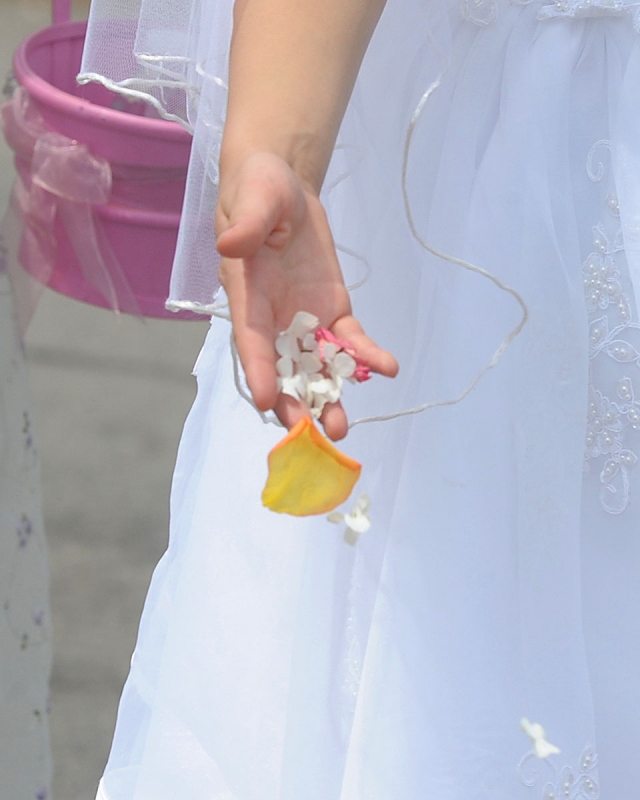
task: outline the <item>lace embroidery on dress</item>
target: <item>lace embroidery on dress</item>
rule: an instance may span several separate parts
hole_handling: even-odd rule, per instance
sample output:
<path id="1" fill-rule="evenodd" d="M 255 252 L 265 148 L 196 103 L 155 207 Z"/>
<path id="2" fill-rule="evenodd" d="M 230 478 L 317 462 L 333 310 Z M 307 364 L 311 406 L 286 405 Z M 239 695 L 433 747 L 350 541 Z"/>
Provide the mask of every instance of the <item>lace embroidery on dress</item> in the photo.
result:
<path id="1" fill-rule="evenodd" d="M 640 3 L 627 4 L 618 0 L 554 0 L 554 2 L 543 6 L 538 15 L 539 20 L 558 18 L 580 19 L 597 17 L 628 16 L 635 31 L 640 33 Z"/>
<path id="2" fill-rule="evenodd" d="M 599 17 L 627 17 L 636 32 L 640 34 L 640 2 L 632 3 L 626 3 L 621 0 L 554 0 L 541 6 L 538 16 L 539 21 L 558 18 L 571 19 L 581 19 Z M 498 4 L 496 0 L 461 0 L 461 11 L 463 18 L 481 27 L 494 23 L 499 15 Z M 537 0 L 509 0 L 512 6 L 529 6 Z"/>
<path id="3" fill-rule="evenodd" d="M 464 19 L 476 25 L 481 27 L 489 25 L 496 21 L 498 14 L 498 5 L 496 0 L 462 0 L 461 7 L 461 12 Z"/>
<path id="4" fill-rule="evenodd" d="M 541 759 L 537 758 L 533 752 L 526 753 L 518 766 L 518 774 L 523 784 L 530 788 L 542 789 L 541 800 L 598 800 L 600 793 L 599 785 L 597 781 L 597 756 L 592 747 L 588 746 L 581 753 L 577 770 L 567 765 L 558 772 L 557 767 L 552 763 L 551 758 Z"/>
<path id="5" fill-rule="evenodd" d="M 640 367 L 640 353 L 633 341 L 640 347 L 640 324 L 634 322 L 629 296 L 623 287 L 627 280 L 627 266 L 619 219 L 618 203 L 614 191 L 606 194 L 606 205 L 609 212 L 606 225 L 601 222 L 593 230 L 593 251 L 589 254 L 582 267 L 587 311 L 589 316 L 589 353 L 590 367 L 587 427 L 585 453 L 585 473 L 596 467 L 599 471 L 601 506 L 610 514 L 623 513 L 630 503 L 630 470 L 637 464 L 636 433 L 640 428 L 640 410 L 632 369 Z M 609 142 L 599 141 L 590 150 L 587 165 L 588 177 L 594 182 L 603 181 L 605 167 L 600 162 L 594 170 L 593 161 L 598 148 L 609 148 Z"/>

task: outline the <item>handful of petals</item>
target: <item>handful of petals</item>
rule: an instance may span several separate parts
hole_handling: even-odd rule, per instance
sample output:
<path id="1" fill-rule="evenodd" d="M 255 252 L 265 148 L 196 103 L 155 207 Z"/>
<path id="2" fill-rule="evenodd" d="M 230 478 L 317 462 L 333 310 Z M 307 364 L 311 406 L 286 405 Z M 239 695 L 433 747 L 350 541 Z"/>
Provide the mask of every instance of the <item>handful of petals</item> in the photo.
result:
<path id="1" fill-rule="evenodd" d="M 355 382 L 367 381 L 371 376 L 369 368 L 365 360 L 358 356 L 350 343 L 337 338 L 328 329 L 319 327 L 319 319 L 307 312 L 297 312 L 287 330 L 278 335 L 274 346 L 280 358 L 275 362 L 278 375 L 278 387 L 281 392 L 306 403 L 314 419 L 319 419 L 326 403 L 336 403 L 341 395 L 344 380 Z"/>
<path id="2" fill-rule="evenodd" d="M 360 475 L 361 465 L 341 452 L 319 432 L 309 417 L 301 419 L 271 451 L 268 458 L 269 473 L 262 497 L 263 504 L 275 512 L 303 516 L 325 513 L 334 509 L 348 498 Z M 288 328 L 276 338 L 278 385 L 281 392 L 306 403 L 313 418 L 319 418 L 326 404 L 338 402 L 344 381 L 361 382 L 370 379 L 369 368 L 365 360 L 358 356 L 352 345 L 335 337 L 328 329 L 319 327 L 319 320 L 312 314 L 303 311 L 297 312 Z"/>

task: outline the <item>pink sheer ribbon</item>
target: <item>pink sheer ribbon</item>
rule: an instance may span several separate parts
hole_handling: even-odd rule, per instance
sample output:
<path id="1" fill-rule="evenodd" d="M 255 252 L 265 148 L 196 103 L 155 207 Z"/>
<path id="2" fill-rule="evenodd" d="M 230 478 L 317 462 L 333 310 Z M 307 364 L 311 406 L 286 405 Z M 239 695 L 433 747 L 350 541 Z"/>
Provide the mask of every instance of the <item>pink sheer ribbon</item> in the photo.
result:
<path id="1" fill-rule="evenodd" d="M 112 251 L 98 221 L 94 217 L 93 206 L 106 204 L 111 196 L 112 172 L 109 162 L 92 154 L 86 146 L 61 134 L 49 131 L 25 89 L 19 86 L 12 98 L 0 107 L 0 120 L 5 138 L 17 157 L 18 172 L 12 198 L 12 205 L 23 225 L 19 259 L 25 270 L 41 284 L 47 284 L 55 267 L 58 250 L 55 232 L 56 217 L 62 223 L 78 260 L 85 280 L 98 291 L 116 313 L 122 311 L 140 315 L 139 306 L 123 271 Z"/>

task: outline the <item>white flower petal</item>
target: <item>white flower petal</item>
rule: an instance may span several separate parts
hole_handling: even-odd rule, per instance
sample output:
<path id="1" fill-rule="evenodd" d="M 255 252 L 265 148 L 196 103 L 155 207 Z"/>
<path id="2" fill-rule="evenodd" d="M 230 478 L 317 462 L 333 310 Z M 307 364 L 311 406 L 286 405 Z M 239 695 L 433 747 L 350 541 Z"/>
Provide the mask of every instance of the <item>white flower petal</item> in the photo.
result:
<path id="1" fill-rule="evenodd" d="M 302 352 L 299 359 L 298 364 L 299 369 L 309 374 L 318 373 L 322 368 L 322 362 L 318 356 L 311 352 Z"/>
<path id="2" fill-rule="evenodd" d="M 302 340 L 302 348 L 306 351 L 317 353 L 319 351 L 319 347 L 314 333 L 307 333 Z"/>
<path id="3" fill-rule="evenodd" d="M 275 341 L 275 347 L 277 354 L 283 357 L 288 357 L 296 361 L 300 358 L 300 349 L 296 338 L 286 332 L 279 334 Z"/>
<path id="4" fill-rule="evenodd" d="M 561 752 L 559 748 L 549 742 L 546 738 L 546 733 L 543 727 L 538 723 L 532 723 L 526 718 L 522 718 L 520 722 L 520 729 L 531 739 L 533 746 L 533 751 L 537 758 L 544 759 L 550 756 Z"/>
<path id="5" fill-rule="evenodd" d="M 276 361 L 276 369 L 279 375 L 284 378 L 291 378 L 293 375 L 293 360 L 288 356 L 283 356 Z"/>
<path id="6" fill-rule="evenodd" d="M 364 493 L 358 496 L 355 505 L 350 514 L 343 514 L 339 512 L 334 512 L 328 516 L 328 520 L 335 523 L 342 521 L 347 525 L 343 533 L 345 542 L 351 545 L 355 545 L 360 535 L 370 529 L 371 525 L 371 521 L 366 512 L 368 510 L 370 503 L 368 495 Z"/>
<path id="7" fill-rule="evenodd" d="M 533 747 L 536 757 L 540 759 L 545 759 L 552 755 L 558 754 L 561 752 L 559 748 L 549 742 L 545 739 L 534 741 L 534 745 Z"/>
<path id="8" fill-rule="evenodd" d="M 360 534 L 349 527 L 347 527 L 344 532 L 344 541 L 348 544 L 352 546 L 356 544 Z"/>
<path id="9" fill-rule="evenodd" d="M 369 530 L 371 526 L 371 521 L 366 515 L 362 514 L 353 513 L 345 515 L 344 519 L 347 526 L 352 530 L 358 533 L 358 534 L 363 533 Z"/>
<path id="10" fill-rule="evenodd" d="M 531 726 L 531 725 L 530 721 L 526 718 L 522 718 L 520 721 L 520 728 L 527 736 L 531 736 L 530 732 Z"/>
<path id="11" fill-rule="evenodd" d="M 311 410 L 312 415 L 317 419 L 320 417 L 326 404 L 326 398 L 322 395 L 314 395 L 312 400 L 308 404 Z"/>
<path id="12" fill-rule="evenodd" d="M 334 403 L 338 402 L 341 394 L 341 390 L 339 386 L 337 386 L 333 381 L 333 386 L 325 393 L 326 399 L 327 397 L 327 402 Z"/>
<path id="13" fill-rule="evenodd" d="M 335 357 L 331 365 L 331 371 L 335 376 L 339 376 L 343 378 L 350 378 L 354 373 L 357 365 L 355 359 L 347 353 L 343 352 L 339 352 Z"/>
<path id="14" fill-rule="evenodd" d="M 340 396 L 340 390 L 336 385 L 334 381 L 328 378 L 320 377 L 320 380 L 309 381 L 309 389 L 313 394 L 315 396 L 323 398 L 323 403 L 333 403 L 337 402 Z"/>
<path id="15" fill-rule="evenodd" d="M 338 346 L 331 342 L 325 342 L 323 346 L 323 359 L 325 363 L 330 364 L 333 360 L 338 352 Z"/>
<path id="16" fill-rule="evenodd" d="M 319 380 L 309 380 L 308 389 L 315 395 L 326 395 L 334 390 L 335 386 L 333 382 L 330 379 L 321 377 Z"/>
<path id="17" fill-rule="evenodd" d="M 538 723 L 529 723 L 529 730 L 528 734 L 533 741 L 537 740 L 545 737 L 545 732 L 543 727 Z"/>
<path id="18" fill-rule="evenodd" d="M 288 382 L 283 381 L 283 384 L 280 390 L 282 394 L 290 396 L 296 400 L 300 400 L 301 399 L 295 386 Z"/>
<path id="19" fill-rule="evenodd" d="M 304 396 L 306 387 L 301 375 L 297 374 L 292 377 L 283 377 L 281 380 L 281 392 L 298 400 L 302 399 Z"/>
<path id="20" fill-rule="evenodd" d="M 319 325 L 319 319 L 310 313 L 303 311 L 298 311 L 295 315 L 286 332 L 293 335 L 297 339 L 304 339 L 305 335 L 316 330 Z"/>

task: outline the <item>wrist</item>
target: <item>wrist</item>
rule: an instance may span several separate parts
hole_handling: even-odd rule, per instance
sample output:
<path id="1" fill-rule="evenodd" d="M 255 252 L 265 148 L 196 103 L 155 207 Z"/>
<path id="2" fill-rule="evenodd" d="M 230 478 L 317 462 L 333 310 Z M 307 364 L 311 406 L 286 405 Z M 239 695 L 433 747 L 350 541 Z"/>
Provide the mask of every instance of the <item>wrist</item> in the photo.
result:
<path id="1" fill-rule="evenodd" d="M 267 135 L 262 132 L 258 135 L 250 135 L 245 132 L 241 135 L 234 135 L 233 129 L 227 126 L 223 139 L 220 157 L 220 178 L 221 190 L 254 155 L 269 155 L 282 161 L 293 171 L 305 189 L 318 196 L 320 192 L 332 151 L 331 147 L 323 146 L 317 133 L 300 133 L 290 134 L 280 131 L 273 135 Z"/>

